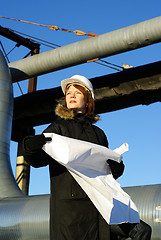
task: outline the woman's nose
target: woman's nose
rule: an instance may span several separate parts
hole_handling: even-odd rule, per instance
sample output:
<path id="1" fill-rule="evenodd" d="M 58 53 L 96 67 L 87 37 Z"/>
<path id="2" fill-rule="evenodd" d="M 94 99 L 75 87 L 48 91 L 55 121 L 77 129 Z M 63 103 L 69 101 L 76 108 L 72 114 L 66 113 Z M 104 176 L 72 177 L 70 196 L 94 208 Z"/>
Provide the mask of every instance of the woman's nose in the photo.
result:
<path id="1" fill-rule="evenodd" d="M 75 98 L 75 93 L 73 93 L 75 92 L 71 93 L 71 98 Z"/>

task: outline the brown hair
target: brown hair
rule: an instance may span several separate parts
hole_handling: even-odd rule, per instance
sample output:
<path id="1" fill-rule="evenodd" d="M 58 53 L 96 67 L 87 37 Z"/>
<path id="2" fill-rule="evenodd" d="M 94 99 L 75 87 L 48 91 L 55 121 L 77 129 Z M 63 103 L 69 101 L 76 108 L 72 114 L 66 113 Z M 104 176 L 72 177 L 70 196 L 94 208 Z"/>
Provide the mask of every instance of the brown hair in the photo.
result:
<path id="1" fill-rule="evenodd" d="M 94 114 L 95 108 L 95 104 L 90 92 L 88 89 L 78 84 L 76 84 L 72 83 L 74 84 L 70 84 L 66 87 L 66 91 L 67 91 L 68 88 L 72 85 L 82 92 L 84 96 L 85 106 L 86 104 L 86 110 L 85 115 L 94 115 L 95 113 Z M 67 106 L 66 101 L 66 92 L 65 93 L 65 106 Z"/>

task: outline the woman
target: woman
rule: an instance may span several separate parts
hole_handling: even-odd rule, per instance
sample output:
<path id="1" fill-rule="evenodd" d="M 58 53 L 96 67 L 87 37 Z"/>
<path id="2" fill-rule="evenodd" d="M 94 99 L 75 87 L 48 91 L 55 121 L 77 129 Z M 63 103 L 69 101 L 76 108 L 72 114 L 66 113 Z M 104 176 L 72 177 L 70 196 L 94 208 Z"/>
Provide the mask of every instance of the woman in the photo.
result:
<path id="1" fill-rule="evenodd" d="M 50 209 L 50 239 L 54 240 L 110 240 L 110 230 L 109 226 L 102 217 L 86 194 L 71 175 L 66 168 L 54 160 L 42 150 L 42 146 L 51 139 L 47 138 L 43 135 L 31 136 L 26 137 L 23 142 L 25 160 L 34 167 L 41 167 L 49 164 L 51 186 Z M 65 95 L 65 107 L 59 104 L 56 108 L 56 115 L 58 116 L 57 120 L 47 127 L 44 133 L 55 133 L 60 135 L 94 143 L 107 147 L 108 147 L 108 141 L 103 131 L 94 125 L 93 124 L 100 119 L 94 112 L 94 93 L 92 85 L 88 79 L 79 75 L 74 75 L 73 77 L 63 80 L 61 83 L 62 90 Z M 111 168 L 113 176 L 115 179 L 122 175 L 124 168 L 123 162 L 119 163 L 115 163 L 109 159 L 108 162 Z"/>

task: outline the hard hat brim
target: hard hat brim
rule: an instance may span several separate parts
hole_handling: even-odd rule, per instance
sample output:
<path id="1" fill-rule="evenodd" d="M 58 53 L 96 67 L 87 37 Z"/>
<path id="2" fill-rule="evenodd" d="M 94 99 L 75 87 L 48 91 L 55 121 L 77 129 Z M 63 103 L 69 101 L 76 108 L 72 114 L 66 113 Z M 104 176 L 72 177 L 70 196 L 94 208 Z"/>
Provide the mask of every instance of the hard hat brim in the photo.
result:
<path id="1" fill-rule="evenodd" d="M 93 89 L 89 88 L 84 82 L 79 79 L 75 78 L 68 78 L 61 81 L 61 87 L 64 94 L 65 96 L 65 93 L 67 85 L 74 83 L 73 84 L 75 83 L 82 86 L 90 91 L 91 94 L 93 99 L 94 99 L 94 96 Z"/>

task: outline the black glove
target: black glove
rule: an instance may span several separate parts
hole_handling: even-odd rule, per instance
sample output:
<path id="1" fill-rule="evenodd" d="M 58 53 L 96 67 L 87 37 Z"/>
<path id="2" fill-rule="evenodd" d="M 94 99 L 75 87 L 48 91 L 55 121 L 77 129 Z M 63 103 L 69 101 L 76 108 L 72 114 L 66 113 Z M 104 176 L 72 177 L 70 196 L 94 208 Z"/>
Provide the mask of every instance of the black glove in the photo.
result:
<path id="1" fill-rule="evenodd" d="M 106 162 L 111 166 L 117 165 L 119 163 L 113 160 L 109 159 L 108 159 Z"/>
<path id="2" fill-rule="evenodd" d="M 25 148 L 28 150 L 32 151 L 36 151 L 42 148 L 44 144 L 48 141 L 50 141 L 53 139 L 49 137 L 45 137 L 42 133 L 41 135 L 37 135 L 33 136 L 30 137 L 25 140 Z"/>
<path id="3" fill-rule="evenodd" d="M 124 170 L 124 165 L 122 160 L 120 163 L 119 163 L 113 160 L 109 159 L 108 158 L 107 163 L 108 163 L 110 167 L 114 178 L 116 179 L 122 175 Z"/>

